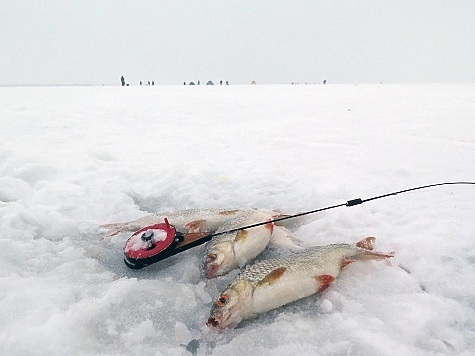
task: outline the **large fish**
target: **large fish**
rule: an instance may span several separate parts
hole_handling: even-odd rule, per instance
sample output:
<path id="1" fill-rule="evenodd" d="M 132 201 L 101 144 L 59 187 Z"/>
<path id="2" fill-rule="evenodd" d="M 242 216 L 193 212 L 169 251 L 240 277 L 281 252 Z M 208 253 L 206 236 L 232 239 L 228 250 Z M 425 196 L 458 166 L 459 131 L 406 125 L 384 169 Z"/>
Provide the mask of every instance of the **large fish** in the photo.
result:
<path id="1" fill-rule="evenodd" d="M 104 236 L 113 236 L 123 232 L 134 232 L 148 226 L 164 222 L 165 217 L 179 232 L 186 234 L 200 234 L 205 235 L 216 231 L 221 226 L 238 214 L 253 209 L 247 208 L 240 209 L 192 209 L 161 213 L 148 215 L 133 221 L 122 223 L 117 223 L 101 225 L 100 227 L 108 230 Z"/>
<path id="2" fill-rule="evenodd" d="M 281 246 L 287 243 L 287 247 L 296 245 L 287 242 L 292 239 L 291 234 L 285 227 L 276 226 L 270 221 L 282 215 L 278 212 L 261 209 L 256 209 L 242 212 L 228 221 L 217 230 L 216 233 L 223 232 L 258 223 L 269 221 L 269 223 L 259 226 L 228 233 L 215 237 L 207 243 L 201 264 L 201 270 L 205 277 L 210 278 L 214 278 L 228 273 L 233 270 L 244 266 L 262 252 L 268 245 L 270 241 L 274 236 Z"/>
<path id="3" fill-rule="evenodd" d="M 325 290 L 335 279 L 346 265 L 357 260 L 372 259 L 382 259 L 394 256 L 394 252 L 384 253 L 373 251 L 374 237 L 369 237 L 362 240 L 355 245 L 343 244 L 336 244 L 312 247 L 302 252 L 278 259 L 265 260 L 250 266 L 238 275 L 213 304 L 207 325 L 222 330 L 226 328 L 234 327 L 242 321 L 294 301 Z"/>

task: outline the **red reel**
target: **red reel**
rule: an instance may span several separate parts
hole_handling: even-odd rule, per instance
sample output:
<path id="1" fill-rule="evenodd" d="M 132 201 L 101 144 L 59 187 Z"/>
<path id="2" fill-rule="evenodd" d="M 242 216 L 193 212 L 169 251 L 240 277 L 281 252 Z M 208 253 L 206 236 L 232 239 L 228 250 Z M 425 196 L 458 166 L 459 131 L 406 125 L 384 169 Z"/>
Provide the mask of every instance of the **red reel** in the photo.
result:
<path id="1" fill-rule="evenodd" d="M 175 244 L 180 241 L 177 237 L 176 230 L 165 218 L 165 222 L 144 227 L 135 233 L 127 240 L 124 248 L 125 262 L 130 268 L 140 269 L 154 262 L 157 258 L 161 254 L 175 243 Z"/>

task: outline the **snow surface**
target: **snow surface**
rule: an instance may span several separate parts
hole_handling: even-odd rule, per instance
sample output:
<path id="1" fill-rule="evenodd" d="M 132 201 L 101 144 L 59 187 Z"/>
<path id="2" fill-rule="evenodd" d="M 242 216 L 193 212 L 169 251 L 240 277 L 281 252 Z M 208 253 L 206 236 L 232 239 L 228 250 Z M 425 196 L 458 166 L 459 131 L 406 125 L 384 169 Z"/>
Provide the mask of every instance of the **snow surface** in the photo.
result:
<path id="1" fill-rule="evenodd" d="M 356 241 L 366 236 L 377 236 L 376 249 L 397 252 L 394 260 L 350 264 L 331 287 L 324 292 L 265 314 L 221 335 L 205 326 L 212 300 L 236 273 L 207 283 L 198 270 L 202 246 L 137 272 L 127 268 L 121 259 L 127 233 L 103 240 L 99 224 L 133 220 L 151 212 L 206 207 L 258 207 L 295 213 L 343 203 L 354 198 L 367 198 L 415 186 L 448 181 L 475 180 L 475 85 L 318 85 L 306 86 L 82 87 L 0 88 L 0 354 L 5 355 L 163 355 L 207 354 L 266 355 L 311 354 L 320 355 L 392 355 L 471 354 L 475 347 L 475 186 L 445 186 L 397 195 L 349 208 L 343 207 L 310 216 L 294 233 L 308 245 Z"/>

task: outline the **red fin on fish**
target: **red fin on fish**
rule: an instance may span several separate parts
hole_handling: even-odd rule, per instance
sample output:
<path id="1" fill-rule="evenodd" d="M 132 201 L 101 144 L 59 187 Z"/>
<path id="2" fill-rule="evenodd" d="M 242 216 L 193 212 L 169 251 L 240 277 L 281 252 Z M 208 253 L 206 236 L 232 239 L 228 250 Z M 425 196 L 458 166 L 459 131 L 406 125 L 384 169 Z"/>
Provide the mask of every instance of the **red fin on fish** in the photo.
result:
<path id="1" fill-rule="evenodd" d="M 356 261 L 354 260 L 349 257 L 345 257 L 341 262 L 341 269 L 342 269 L 348 265 Z"/>
<path id="2" fill-rule="evenodd" d="M 365 250 L 373 250 L 374 247 L 375 237 L 367 237 L 356 243 L 356 246 Z"/>
<path id="3" fill-rule="evenodd" d="M 248 235 L 248 231 L 244 230 L 239 230 L 241 231 L 238 231 L 235 237 L 234 241 L 237 242 L 241 240 L 245 240 L 246 239 Z"/>
<path id="4" fill-rule="evenodd" d="M 206 220 L 196 220 L 190 222 L 185 225 L 187 229 L 188 229 L 190 233 L 198 233 L 204 231 L 206 226 Z"/>
<path id="5" fill-rule="evenodd" d="M 285 267 L 280 267 L 272 271 L 264 277 L 264 279 L 259 282 L 259 285 L 263 285 L 268 284 L 270 285 L 279 279 L 283 275 L 287 268 Z"/>
<path id="6" fill-rule="evenodd" d="M 330 285 L 335 279 L 336 278 L 330 275 L 318 275 L 320 276 L 315 276 L 315 278 L 318 284 L 319 284 L 319 288 L 317 289 L 317 293 L 321 292 L 328 288 Z"/>
<path id="7" fill-rule="evenodd" d="M 273 233 L 274 227 L 274 223 L 272 222 L 267 223 L 269 224 L 265 224 L 265 228 L 269 229 L 270 231 L 271 236 Z"/>
<path id="8" fill-rule="evenodd" d="M 356 243 L 356 247 L 361 249 L 357 255 L 353 256 L 354 260 L 375 259 L 377 260 L 394 257 L 395 252 L 385 253 L 373 250 L 374 247 L 375 237 L 368 237 Z"/>

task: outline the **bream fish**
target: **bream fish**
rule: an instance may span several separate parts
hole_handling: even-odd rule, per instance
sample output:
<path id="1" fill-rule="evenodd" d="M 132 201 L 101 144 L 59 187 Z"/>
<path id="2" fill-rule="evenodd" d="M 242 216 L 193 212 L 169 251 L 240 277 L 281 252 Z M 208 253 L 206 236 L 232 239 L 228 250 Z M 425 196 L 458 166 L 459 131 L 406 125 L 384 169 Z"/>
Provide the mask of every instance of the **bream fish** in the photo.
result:
<path id="1" fill-rule="evenodd" d="M 242 321 L 297 300 L 325 290 L 335 279 L 346 265 L 358 260 L 373 259 L 383 259 L 393 257 L 395 252 L 385 253 L 373 251 L 375 237 L 367 237 L 355 245 L 345 244 L 335 244 L 324 246 L 316 246 L 283 258 L 265 260 L 250 266 L 238 275 L 213 304 L 207 325 L 221 330 L 234 327 Z"/>
<path id="2" fill-rule="evenodd" d="M 164 222 L 165 217 L 179 232 L 186 234 L 191 234 L 204 235 L 215 232 L 218 228 L 237 215 L 246 211 L 253 210 L 249 208 L 244 208 L 240 209 L 192 209 L 168 212 L 156 214 L 151 214 L 133 221 L 122 223 L 117 223 L 101 225 L 100 227 L 108 230 L 105 236 L 113 236 L 123 232 L 134 232 L 148 226 Z"/>
<path id="3" fill-rule="evenodd" d="M 242 212 L 228 221 L 217 230 L 216 233 L 223 232 L 258 223 L 269 221 L 269 223 L 258 226 L 216 236 L 207 243 L 201 264 L 201 270 L 204 276 L 208 278 L 214 278 L 228 273 L 233 270 L 244 266 L 262 252 L 268 245 L 270 241 L 274 236 L 280 245 L 295 246 L 295 241 L 289 244 L 288 241 L 292 239 L 291 233 L 286 228 L 279 226 L 274 226 L 272 220 L 282 215 L 279 212 L 260 209 L 253 210 Z"/>

